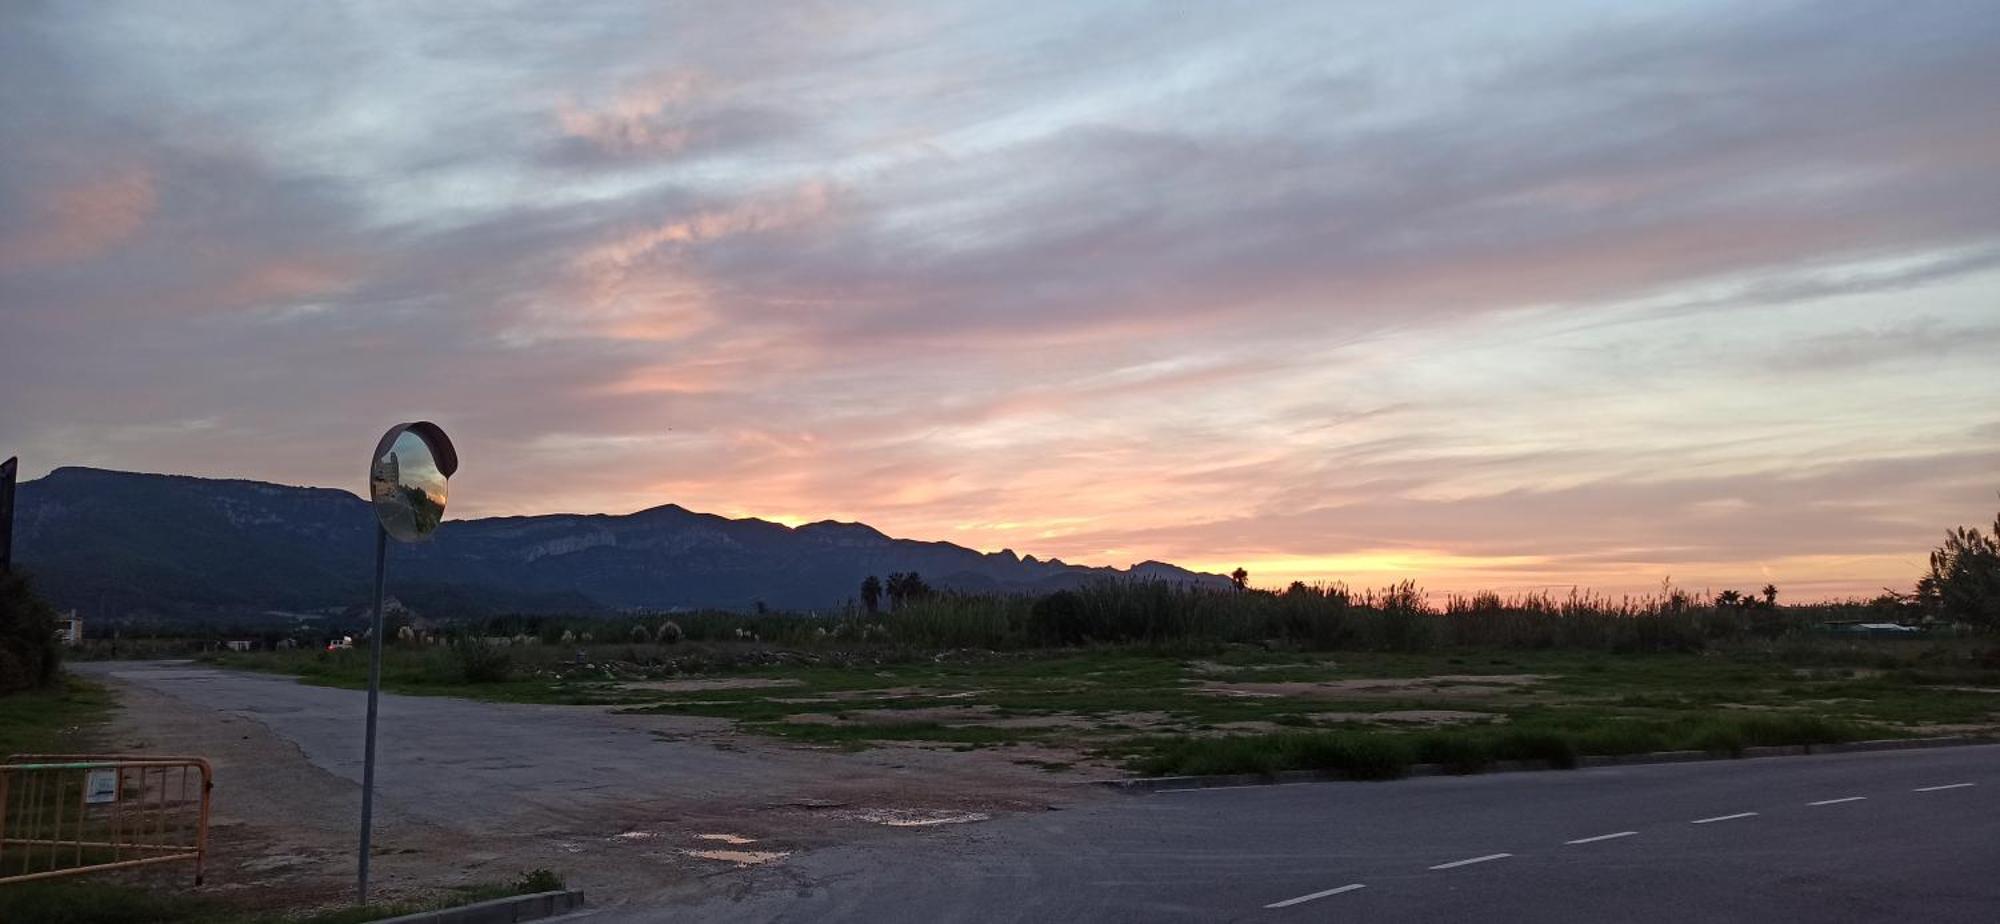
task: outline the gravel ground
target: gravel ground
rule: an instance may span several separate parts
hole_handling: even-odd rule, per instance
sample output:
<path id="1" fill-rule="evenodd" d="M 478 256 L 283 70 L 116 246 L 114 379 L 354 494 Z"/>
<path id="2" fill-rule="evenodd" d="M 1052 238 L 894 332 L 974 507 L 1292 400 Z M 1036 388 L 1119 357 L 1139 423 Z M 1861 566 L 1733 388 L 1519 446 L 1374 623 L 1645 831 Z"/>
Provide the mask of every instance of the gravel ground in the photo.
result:
<path id="1" fill-rule="evenodd" d="M 383 696 L 373 875 L 380 896 L 415 898 L 455 885 L 506 881 L 529 869 L 549 867 L 599 898 L 614 901 L 687 885 L 724 890 L 751 865 L 767 870 L 832 845 L 909 839 L 937 824 L 966 824 L 1103 797 L 1069 778 L 1017 765 L 1015 753 L 890 747 L 852 754 L 735 734 L 721 720 L 613 713 L 603 708 L 482 703 L 456 699 Z M 359 803 L 364 694 L 183 662 L 104 662 L 75 665 L 79 672 L 112 683 L 122 706 L 106 730 L 105 744 L 117 753 L 202 754 L 216 766 L 211 889 L 259 904 L 313 905 L 345 901 L 352 882 Z"/>

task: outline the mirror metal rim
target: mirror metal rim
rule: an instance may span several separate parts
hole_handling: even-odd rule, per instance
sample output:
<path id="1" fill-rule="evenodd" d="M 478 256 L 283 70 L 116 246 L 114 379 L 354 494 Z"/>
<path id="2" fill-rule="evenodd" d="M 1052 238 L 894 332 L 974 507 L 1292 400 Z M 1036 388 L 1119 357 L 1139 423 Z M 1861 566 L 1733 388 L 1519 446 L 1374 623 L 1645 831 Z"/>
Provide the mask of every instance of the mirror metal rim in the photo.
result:
<path id="1" fill-rule="evenodd" d="M 458 466 L 457 456 L 451 440 L 438 425 L 428 421 L 416 421 L 400 424 L 391 428 L 381 438 L 371 459 L 371 476 L 373 461 L 388 452 L 403 432 L 413 432 L 431 448 L 438 471 L 447 479 L 454 474 Z"/>

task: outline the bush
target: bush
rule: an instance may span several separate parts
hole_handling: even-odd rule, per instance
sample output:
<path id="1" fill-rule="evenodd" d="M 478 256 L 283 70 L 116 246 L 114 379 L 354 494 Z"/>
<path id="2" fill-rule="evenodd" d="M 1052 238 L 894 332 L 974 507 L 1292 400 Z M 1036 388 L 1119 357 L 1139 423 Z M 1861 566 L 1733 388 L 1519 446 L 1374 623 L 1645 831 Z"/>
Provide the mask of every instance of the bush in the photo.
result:
<path id="1" fill-rule="evenodd" d="M 524 874 L 512 884 L 513 890 L 520 894 L 530 894 L 561 890 L 566 887 L 564 879 L 556 873 L 546 868 L 538 868 Z"/>
<path id="2" fill-rule="evenodd" d="M 665 645 L 673 645 L 678 643 L 685 637 L 682 628 L 677 622 L 667 621 L 661 625 L 658 635 L 658 643 Z"/>
<path id="3" fill-rule="evenodd" d="M 1928 574 L 1918 582 L 1916 597 L 1920 606 L 1937 618 L 1970 623 L 1989 628 L 2000 628 L 2000 516 L 1996 516 L 1992 535 L 1984 535 L 1977 529 L 1959 528 L 1947 534 L 1946 542 L 1930 554 Z"/>
<path id="4" fill-rule="evenodd" d="M 511 678 L 513 667 L 512 657 L 506 650 L 486 644 L 478 640 L 462 640 L 453 648 L 464 682 L 473 684 L 505 682 Z"/>
<path id="5" fill-rule="evenodd" d="M 26 575 L 18 572 L 0 575 L 0 694 L 19 690 L 48 688 L 56 682 L 60 669 L 61 649 L 56 637 L 56 614 L 53 608 L 34 592 Z"/>

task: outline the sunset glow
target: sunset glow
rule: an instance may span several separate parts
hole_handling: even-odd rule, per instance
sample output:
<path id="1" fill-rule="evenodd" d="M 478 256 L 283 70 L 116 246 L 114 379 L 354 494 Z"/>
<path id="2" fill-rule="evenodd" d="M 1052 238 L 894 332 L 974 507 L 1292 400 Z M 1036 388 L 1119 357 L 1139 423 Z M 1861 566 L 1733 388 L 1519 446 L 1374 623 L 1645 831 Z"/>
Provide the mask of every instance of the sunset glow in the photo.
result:
<path id="1" fill-rule="evenodd" d="M 1280 586 L 1293 580 L 1511 593 L 1779 586 L 1788 602 L 1907 589 L 1947 527 L 1991 522 L 2000 489 L 2000 18 L 1985 4 L 1577 4 L 1273 4 L 1245 5 L 804 4 L 789 16 L 758 6 L 633 4 L 619 15 L 524 3 L 482 25 L 439 11 L 225 3 L 31 4 L 0 35 L 0 456 L 19 453 L 24 478 L 72 464 L 364 489 L 362 459 L 386 425 L 427 418 L 449 429 L 462 457 L 448 516 L 630 511 L 663 504 L 787 523 L 857 519 L 892 535 L 1118 567 L 1152 558 Z"/>

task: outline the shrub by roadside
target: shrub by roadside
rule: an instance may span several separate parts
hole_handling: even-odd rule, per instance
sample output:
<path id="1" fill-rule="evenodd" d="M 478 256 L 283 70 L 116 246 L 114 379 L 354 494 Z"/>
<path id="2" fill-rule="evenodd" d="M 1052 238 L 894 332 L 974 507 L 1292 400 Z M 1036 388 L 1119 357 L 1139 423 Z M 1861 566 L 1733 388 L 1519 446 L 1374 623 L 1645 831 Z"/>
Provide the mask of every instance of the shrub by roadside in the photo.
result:
<path id="1" fill-rule="evenodd" d="M 53 608 L 34 592 L 27 575 L 18 572 L 0 574 L 0 694 L 32 689 L 45 689 L 55 685 L 60 671 L 61 649 L 56 639 L 56 614 Z"/>

